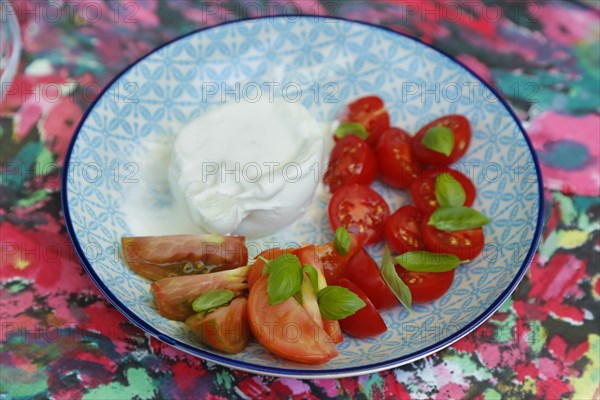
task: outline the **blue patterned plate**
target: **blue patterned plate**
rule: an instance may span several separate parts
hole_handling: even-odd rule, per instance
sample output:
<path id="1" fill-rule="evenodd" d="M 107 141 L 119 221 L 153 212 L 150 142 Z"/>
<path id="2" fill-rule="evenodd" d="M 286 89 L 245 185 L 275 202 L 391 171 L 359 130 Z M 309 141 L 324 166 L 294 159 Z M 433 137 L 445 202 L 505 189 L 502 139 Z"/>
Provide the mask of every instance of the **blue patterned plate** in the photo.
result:
<path id="1" fill-rule="evenodd" d="M 485 321 L 513 291 L 528 267 L 539 238 L 542 221 L 541 180 L 536 158 L 526 134 L 507 104 L 476 76 L 452 58 L 413 39 L 376 26 L 332 18 L 287 16 L 238 21 L 191 33 L 161 47 L 122 72 L 89 109 L 74 138 L 67 156 L 62 194 L 63 208 L 69 234 L 87 272 L 106 296 L 128 318 L 146 332 L 182 350 L 220 364 L 256 373 L 301 377 L 339 377 L 372 372 L 408 363 L 450 345 Z M 174 209 L 166 174 L 172 140 L 184 124 L 222 101 L 234 101 L 237 89 L 241 101 L 251 101 L 257 94 L 280 96 L 303 103 L 322 122 L 330 121 L 347 101 L 366 94 L 376 94 L 384 98 L 394 124 L 412 132 L 431 119 L 454 112 L 466 115 L 474 128 L 469 152 L 457 167 L 473 177 L 479 194 L 474 206 L 493 220 L 485 229 L 486 249 L 472 264 L 458 269 L 451 289 L 440 300 L 414 307 L 412 316 L 399 306 L 382 314 L 389 330 L 378 337 L 362 340 L 347 337 L 338 347 L 340 356 L 322 366 L 300 365 L 275 357 L 253 341 L 243 353 L 231 357 L 201 345 L 183 323 L 166 320 L 157 314 L 149 289 L 149 282 L 129 271 L 121 260 L 119 246 L 121 236 L 182 233 L 195 231 Z M 327 195 L 318 195 L 305 216 L 279 233 L 258 242 L 325 242 L 332 238 L 326 215 Z M 374 187 L 387 199 L 393 210 L 406 198 L 406 194 L 375 183 Z M 383 244 L 368 249 L 380 260 Z"/>

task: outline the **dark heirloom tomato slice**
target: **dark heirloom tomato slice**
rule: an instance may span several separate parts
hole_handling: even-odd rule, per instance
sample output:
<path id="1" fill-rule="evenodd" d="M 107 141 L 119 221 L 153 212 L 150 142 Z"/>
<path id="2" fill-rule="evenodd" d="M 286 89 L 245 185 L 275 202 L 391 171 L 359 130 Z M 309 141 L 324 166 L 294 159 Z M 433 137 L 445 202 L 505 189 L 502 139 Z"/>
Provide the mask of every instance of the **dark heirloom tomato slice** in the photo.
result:
<path id="1" fill-rule="evenodd" d="M 327 333 L 315 323 L 307 311 L 292 297 L 276 305 L 269 305 L 267 287 L 268 276 L 265 275 L 258 280 L 252 288 L 248 300 L 248 316 L 250 328 L 259 343 L 273 353 L 283 358 L 293 361 L 310 364 L 323 364 L 338 355 L 335 345 Z"/>
<path id="2" fill-rule="evenodd" d="M 346 270 L 345 278 L 347 278 L 358 286 L 368 297 L 377 309 L 382 309 L 389 308 L 400 303 L 384 281 L 376 263 L 370 255 L 364 249 L 360 249 L 351 259 Z"/>
<path id="3" fill-rule="evenodd" d="M 255 283 L 262 275 L 263 270 L 266 263 L 260 259 L 264 258 L 267 260 L 273 260 L 283 254 L 295 254 L 298 249 L 294 248 L 288 248 L 284 249 L 276 248 L 272 248 L 264 251 L 258 254 L 253 265 L 249 267 L 248 280 L 248 287 L 251 288 Z"/>
<path id="4" fill-rule="evenodd" d="M 471 127 L 469 122 L 463 115 L 447 115 L 430 122 L 418 130 L 412 141 L 412 146 L 413 154 L 417 159 L 423 163 L 441 166 L 447 166 L 459 160 L 466 152 L 470 142 L 471 136 Z M 453 149 L 449 156 L 439 152 L 430 149 L 423 144 L 423 139 L 428 130 L 437 126 L 449 128 L 454 133 L 454 144 Z"/>
<path id="5" fill-rule="evenodd" d="M 204 234 L 202 235 L 181 235 L 134 237 L 122 237 L 122 247 L 124 260 L 131 270 L 144 277 L 151 280 L 157 280 L 171 276 L 184 275 L 206 272 L 207 267 L 214 271 L 236 268 L 247 265 L 248 255 L 244 236 L 224 236 L 216 234 Z"/>
<path id="6" fill-rule="evenodd" d="M 374 152 L 365 142 L 355 135 L 348 135 L 338 140 L 331 153 L 327 170 L 324 175 L 323 181 L 330 189 L 332 193 L 345 185 L 355 183 L 369 185 L 375 180 L 377 173 L 377 161 Z"/>
<path id="7" fill-rule="evenodd" d="M 411 197 L 415 205 L 424 212 L 432 212 L 439 207 L 435 192 L 435 185 L 436 177 L 442 173 L 448 173 L 459 182 L 465 191 L 466 197 L 464 206 L 470 207 L 474 202 L 476 195 L 476 189 L 473 183 L 467 176 L 456 170 L 442 167 L 443 168 L 437 168 L 423 172 L 410 186 L 410 191 Z"/>
<path id="8" fill-rule="evenodd" d="M 395 127 L 391 127 L 384 132 L 377 143 L 376 151 L 380 174 L 382 181 L 391 186 L 397 188 L 407 188 L 417 177 L 421 170 L 419 162 L 413 157 L 411 147 L 411 138 L 408 133 L 401 129 Z"/>
<path id="9" fill-rule="evenodd" d="M 422 238 L 421 229 L 423 215 L 421 211 L 415 207 L 410 205 L 405 205 L 392 214 L 386 221 L 384 230 L 386 239 L 389 246 L 393 252 L 400 254 L 410 251 L 416 251 L 424 249 L 425 246 Z"/>
<path id="10" fill-rule="evenodd" d="M 217 309 L 207 314 L 201 313 L 196 314 L 186 319 L 185 323 L 190 326 L 200 341 L 216 349 L 227 353 L 234 354 L 241 352 L 246 346 L 248 342 L 250 333 L 248 325 L 247 312 L 247 301 L 244 297 L 234 298 L 229 305 Z"/>
<path id="11" fill-rule="evenodd" d="M 349 233 L 360 235 L 365 234 L 365 240 L 364 244 L 371 244 L 380 240 L 383 234 L 383 226 L 389 214 L 389 207 L 385 200 L 376 192 L 368 186 L 354 184 L 343 187 L 334 193 L 328 207 L 328 213 L 330 224 L 334 231 L 341 226 L 345 227 Z"/>
<path id="12" fill-rule="evenodd" d="M 356 122 L 361 124 L 366 128 L 368 135 L 366 141 L 369 145 L 374 146 L 382 133 L 390 126 L 390 118 L 382 99 L 376 96 L 367 96 L 358 99 L 349 104 L 346 110 L 347 114 L 344 119 L 344 122 Z"/>
<path id="13" fill-rule="evenodd" d="M 439 230 L 433 226 L 428 225 L 429 214 L 423 219 L 422 230 L 423 238 L 426 248 L 432 252 L 447 254 L 453 254 L 457 256 L 462 260 L 474 260 L 481 252 L 484 246 L 484 237 L 482 228 L 477 228 L 458 231 L 445 231 Z"/>
<path id="14" fill-rule="evenodd" d="M 422 303 L 434 300 L 442 296 L 450 288 L 454 278 L 455 273 L 454 269 L 449 271 L 437 273 L 431 272 L 415 272 L 409 271 L 399 265 L 394 266 L 401 280 L 410 288 L 413 303 Z"/>
<path id="15" fill-rule="evenodd" d="M 335 284 L 344 287 L 358 295 L 366 304 L 365 306 L 352 315 L 339 321 L 342 330 L 353 336 L 361 338 L 379 335 L 387 330 L 387 326 L 379 313 L 365 293 L 354 283 L 346 278 L 342 278 Z"/>

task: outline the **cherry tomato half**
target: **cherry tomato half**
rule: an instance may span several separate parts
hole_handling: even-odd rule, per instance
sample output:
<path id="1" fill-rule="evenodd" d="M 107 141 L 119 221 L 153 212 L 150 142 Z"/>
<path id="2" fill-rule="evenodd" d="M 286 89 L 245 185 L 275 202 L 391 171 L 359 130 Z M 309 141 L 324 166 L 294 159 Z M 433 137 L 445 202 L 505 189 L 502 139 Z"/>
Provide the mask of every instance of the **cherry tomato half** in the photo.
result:
<path id="1" fill-rule="evenodd" d="M 413 154 L 417 159 L 423 163 L 441 166 L 446 166 L 459 160 L 466 152 L 470 142 L 471 136 L 471 127 L 469 122 L 463 115 L 447 115 L 430 122 L 418 130 L 412 141 L 412 146 Z M 454 133 L 454 145 L 451 153 L 448 157 L 444 154 L 430 149 L 425 146 L 422 141 L 428 130 L 436 126 L 440 126 L 448 128 Z"/>
<path id="2" fill-rule="evenodd" d="M 381 179 L 387 184 L 395 188 L 407 188 L 417 177 L 421 171 L 421 167 L 418 161 L 413 157 L 411 147 L 411 138 L 408 133 L 401 129 L 392 127 L 384 131 L 377 144 L 376 151 L 379 167 Z"/>
<path id="3" fill-rule="evenodd" d="M 458 231 L 445 231 L 439 230 L 433 226 L 428 225 L 429 214 L 423 219 L 422 228 L 422 233 L 424 242 L 427 249 L 432 252 L 447 254 L 453 254 L 457 256 L 462 260 L 473 260 L 480 254 L 484 246 L 484 237 L 482 228 L 477 228 Z"/>
<path id="4" fill-rule="evenodd" d="M 425 248 L 421 232 L 421 228 L 423 217 L 422 211 L 413 206 L 409 205 L 405 205 L 392 214 L 387 220 L 385 224 L 384 231 L 387 242 L 393 252 L 400 254 L 410 251 L 417 251 Z"/>
<path id="5" fill-rule="evenodd" d="M 349 104 L 347 108 L 347 114 L 345 118 L 345 122 L 356 122 L 362 124 L 368 132 L 368 136 L 366 141 L 369 145 L 374 146 L 382 133 L 390 126 L 390 118 L 382 99 L 376 96 L 367 96 L 358 99 Z"/>
<path id="6" fill-rule="evenodd" d="M 459 182 L 465 191 L 466 197 L 464 206 L 470 207 L 474 202 L 476 195 L 476 189 L 473 183 L 467 176 L 456 170 L 442 167 L 443 168 L 437 168 L 423 172 L 410 186 L 410 191 L 411 197 L 415 205 L 424 212 L 432 212 L 440 206 L 435 195 L 435 185 L 436 177 L 442 173 L 448 173 Z"/>
<path id="7" fill-rule="evenodd" d="M 345 277 L 354 283 L 366 294 L 377 309 L 383 309 L 391 307 L 399 303 L 395 295 L 389 288 L 383 279 L 376 263 L 370 255 L 364 249 L 360 249 L 351 259 L 346 270 Z"/>
<path id="8" fill-rule="evenodd" d="M 375 180 L 377 173 L 377 160 L 374 152 L 365 142 L 355 135 L 348 135 L 338 140 L 331 153 L 327 170 L 324 175 L 323 181 L 330 189 L 332 193 L 345 185 L 355 183 L 369 185 Z"/>
<path id="9" fill-rule="evenodd" d="M 337 281 L 336 285 L 344 287 L 358 295 L 366 304 L 365 306 L 349 317 L 339 320 L 342 330 L 351 335 L 359 338 L 379 335 L 387 330 L 387 326 L 379 313 L 365 293 L 355 284 L 346 278 L 343 278 Z"/>
<path id="10" fill-rule="evenodd" d="M 455 270 L 437 273 L 438 272 L 415 272 L 409 271 L 399 265 L 395 265 L 396 271 L 401 279 L 410 289 L 413 303 L 425 303 L 436 299 L 442 296 L 450 287 L 454 278 Z"/>
<path id="11" fill-rule="evenodd" d="M 342 187 L 334 193 L 328 207 L 328 213 L 330 224 L 334 231 L 341 226 L 345 227 L 349 233 L 360 235 L 366 233 L 365 244 L 371 244 L 380 240 L 383 234 L 383 226 L 389 214 L 389 207 L 385 200 L 379 194 L 369 187 L 363 185 L 353 184 Z"/>

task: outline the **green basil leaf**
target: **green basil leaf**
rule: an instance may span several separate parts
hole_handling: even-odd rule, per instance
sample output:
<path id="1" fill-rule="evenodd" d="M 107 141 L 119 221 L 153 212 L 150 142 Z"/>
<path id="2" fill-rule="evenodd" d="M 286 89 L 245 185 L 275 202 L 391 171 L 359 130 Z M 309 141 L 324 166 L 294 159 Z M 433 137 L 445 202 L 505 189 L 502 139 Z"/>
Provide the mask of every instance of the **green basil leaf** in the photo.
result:
<path id="1" fill-rule="evenodd" d="M 462 261 L 460 258 L 453 254 L 443 254 L 424 251 L 414 251 L 412 252 L 407 252 L 395 258 L 396 262 L 409 271 L 420 272 L 444 272 L 452 270 L 462 263 L 467 261 Z"/>
<path id="2" fill-rule="evenodd" d="M 441 207 L 435 210 L 431 215 L 428 224 L 433 226 L 440 230 L 447 231 L 457 231 L 471 229 L 481 227 L 491 221 L 483 214 L 471 208 L 462 206 L 463 207 Z"/>
<path id="3" fill-rule="evenodd" d="M 340 227 L 336 229 L 334 237 L 334 246 L 337 252 L 342 256 L 347 256 L 351 243 L 351 239 L 350 235 L 344 227 Z"/>
<path id="4" fill-rule="evenodd" d="M 303 268 L 303 271 L 307 274 L 309 278 L 315 294 L 318 294 L 319 290 L 318 289 L 318 273 L 316 269 L 311 265 L 309 264 L 305 264 Z"/>
<path id="5" fill-rule="evenodd" d="M 274 305 L 278 304 L 288 299 L 301 289 L 303 278 L 302 266 L 297 256 L 290 254 L 284 254 L 269 262 L 269 273 L 267 289 L 269 304 Z"/>
<path id="6" fill-rule="evenodd" d="M 429 129 L 425 134 L 422 140 L 422 142 L 425 146 L 431 150 L 441 153 L 447 156 L 451 155 L 454 145 L 454 141 L 455 141 L 453 132 L 449 128 L 441 126 L 436 126 Z"/>
<path id="7" fill-rule="evenodd" d="M 269 270 L 269 263 L 272 261 L 267 259 L 262 256 L 259 256 L 258 259 L 262 260 L 264 263 L 263 269 L 261 273 L 261 276 L 263 276 L 267 274 Z"/>
<path id="8" fill-rule="evenodd" d="M 293 296 L 300 305 L 304 304 L 303 303 L 303 294 L 301 288 L 300 290 L 296 292 Z"/>
<path id="9" fill-rule="evenodd" d="M 366 129 L 362 124 L 354 122 L 344 122 L 339 125 L 334 134 L 337 138 L 342 138 L 347 135 L 352 134 L 357 136 L 364 140 L 368 139 L 368 133 Z"/>
<path id="10" fill-rule="evenodd" d="M 354 314 L 357 311 L 366 306 L 366 304 L 359 296 L 346 288 L 338 286 L 327 286 L 319 291 L 317 298 L 317 300 L 321 314 L 325 319 L 332 320 L 337 320 L 342 319 Z"/>
<path id="11" fill-rule="evenodd" d="M 381 271 L 383 279 L 401 303 L 411 312 L 412 295 L 408 287 L 398 275 L 393 264 L 389 249 L 386 245 L 382 263 Z"/>
<path id="12" fill-rule="evenodd" d="M 448 173 L 440 173 L 435 180 L 435 195 L 440 206 L 463 206 L 466 199 L 466 194 L 464 189 L 460 183 Z"/>
<path id="13" fill-rule="evenodd" d="M 234 298 L 235 294 L 233 291 L 224 289 L 218 289 L 216 290 L 210 290 L 204 293 L 193 301 L 192 305 L 192 309 L 197 313 L 206 311 L 215 308 L 222 306 L 228 303 Z"/>

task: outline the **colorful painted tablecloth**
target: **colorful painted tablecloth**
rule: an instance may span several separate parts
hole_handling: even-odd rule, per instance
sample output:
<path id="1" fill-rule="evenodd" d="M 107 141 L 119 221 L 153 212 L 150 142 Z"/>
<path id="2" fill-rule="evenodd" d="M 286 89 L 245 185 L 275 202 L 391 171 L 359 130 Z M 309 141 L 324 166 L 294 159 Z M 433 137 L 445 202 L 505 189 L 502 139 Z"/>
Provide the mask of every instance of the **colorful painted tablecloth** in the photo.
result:
<path id="1" fill-rule="evenodd" d="M 0 136 L 2 167 L 0 213 L 2 243 L 0 292 L 1 352 L 0 398 L 121 399 L 183 398 L 190 399 L 283 398 L 548 398 L 600 398 L 600 297 L 599 242 L 600 40 L 600 15 L 592 0 L 587 4 L 562 1 L 384 1 L 216 1 L 212 2 L 119 0 L 40 2 L 14 0 L 24 47 L 13 89 L 3 87 Z M 375 374 L 336 380 L 295 380 L 252 375 L 203 362 L 145 335 L 108 303 L 79 265 L 65 232 L 59 204 L 59 175 L 67 145 L 84 110 L 115 74 L 151 49 L 183 33 L 232 19 L 257 15 L 299 12 L 329 14 L 379 24 L 419 38 L 455 56 L 503 92 L 524 123 L 539 154 L 544 176 L 546 212 L 542 243 L 528 273 L 510 299 L 482 327 L 445 350 L 410 365 Z M 510 334 L 489 336 L 498 329 Z M 20 165 L 18 174 L 9 166 Z"/>

